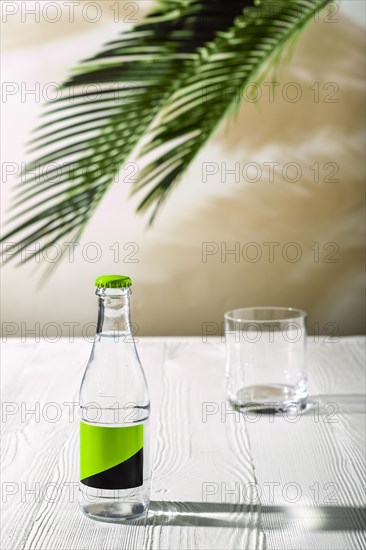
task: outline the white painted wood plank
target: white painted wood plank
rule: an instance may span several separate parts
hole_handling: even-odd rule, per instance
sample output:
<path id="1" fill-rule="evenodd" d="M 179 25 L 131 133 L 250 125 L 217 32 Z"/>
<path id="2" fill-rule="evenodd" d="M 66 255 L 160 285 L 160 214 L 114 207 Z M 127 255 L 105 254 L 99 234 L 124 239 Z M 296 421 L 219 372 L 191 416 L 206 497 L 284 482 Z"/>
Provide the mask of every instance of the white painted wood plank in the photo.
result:
<path id="1" fill-rule="evenodd" d="M 320 412 L 329 397 L 341 404 L 338 424 L 330 423 L 329 409 L 315 421 L 309 414 L 295 424 L 279 419 L 251 423 L 230 412 L 225 402 L 224 362 L 225 351 L 221 341 L 212 339 L 204 345 L 198 338 L 168 339 L 140 338 L 139 349 L 148 379 L 152 401 L 153 484 L 151 512 L 147 520 L 128 525 L 112 525 L 97 523 L 82 516 L 77 508 L 77 493 L 69 490 L 78 480 L 78 426 L 76 421 L 70 424 L 65 407 L 60 422 L 53 423 L 27 416 L 22 423 L 18 414 L 11 415 L 3 425 L 4 480 L 22 484 L 33 490 L 38 481 L 42 489 L 53 481 L 62 491 L 54 503 L 45 495 L 38 503 L 31 494 L 22 499 L 21 490 L 4 504 L 2 548 L 66 549 L 165 548 L 362 548 L 366 541 L 360 528 L 362 499 L 361 484 L 364 452 L 362 382 L 364 375 L 364 339 L 347 337 L 336 344 L 310 344 L 309 349 L 309 373 L 313 391 L 320 403 Z M 59 403 L 76 400 L 79 383 L 89 354 L 90 344 L 79 340 L 74 345 L 64 342 L 31 345 L 28 353 L 13 341 L 9 347 L 10 357 L 3 362 L 12 372 L 6 371 L 6 400 L 29 406 L 38 401 L 42 410 L 48 401 Z M 258 502 L 248 496 L 251 488 L 268 489 L 264 484 L 276 480 L 282 486 L 293 480 L 301 485 L 303 502 L 292 505 L 275 493 L 273 503 L 264 492 Z M 327 483 L 337 478 L 339 505 L 327 506 L 322 491 L 320 501 L 315 507 L 309 482 Z M 202 412 L 204 407 L 212 413 L 203 419 Z M 13 373 L 17 378 L 12 384 Z"/>
<path id="2" fill-rule="evenodd" d="M 202 353 L 202 342 L 171 342 L 166 345 L 146 342 L 140 344 L 139 348 L 147 374 L 153 404 L 152 423 L 153 427 L 152 440 L 155 444 L 153 471 L 152 513 L 148 520 L 137 525 L 115 526 L 100 524 L 83 517 L 77 509 L 76 496 L 70 489 L 78 479 L 78 448 L 77 423 L 54 425 L 44 422 L 29 422 L 19 427 L 27 432 L 26 443 L 21 443 L 17 450 L 17 460 L 6 468 L 8 479 L 16 479 L 32 488 L 38 481 L 41 489 L 52 483 L 62 492 L 55 502 L 50 502 L 52 495 L 44 496 L 40 501 L 13 499 L 4 526 L 5 531 L 11 534 L 9 548 L 139 548 L 205 548 L 208 543 L 214 548 L 245 546 L 249 548 L 262 547 L 263 536 L 258 529 L 257 512 L 238 513 L 230 503 L 226 507 L 212 508 L 212 502 L 202 504 L 202 483 L 219 483 L 228 479 L 253 480 L 251 467 L 244 454 L 248 452 L 244 433 L 235 433 L 237 425 L 225 426 L 217 416 L 215 424 L 202 422 L 202 400 L 221 398 L 222 385 L 213 385 L 212 394 L 207 393 L 208 381 L 221 376 L 222 362 L 213 347 L 209 353 Z M 70 351 L 70 344 L 64 344 L 74 359 L 62 365 L 66 353 L 62 348 L 58 361 L 51 352 L 57 351 L 55 343 L 43 358 L 39 353 L 38 364 L 23 372 L 23 392 L 16 397 L 28 404 L 37 400 L 42 404 L 50 400 L 60 402 L 74 399 L 87 356 L 85 344 L 79 355 L 84 363 L 76 366 L 74 351 Z M 18 430 L 17 422 L 15 418 L 6 426 L 12 437 Z M 16 514 L 20 517 L 28 516 L 30 522 L 22 528 Z M 34 459 L 26 467 L 27 457 L 32 455 Z M 49 379 L 49 368 L 53 369 L 52 384 Z M 221 494 L 216 494 L 215 499 L 221 502 Z"/>
<path id="3" fill-rule="evenodd" d="M 77 506 L 79 471 L 79 456 L 78 421 L 77 416 L 74 421 L 68 424 L 63 442 L 57 457 L 53 462 L 51 471 L 47 473 L 47 481 L 44 485 L 52 483 L 58 488 L 59 492 L 54 502 L 49 498 L 43 498 L 38 505 L 36 514 L 23 548 L 28 549 L 45 549 L 49 550 L 61 548 L 70 550 L 75 549 L 87 549 L 96 548 L 100 549 L 121 548 L 141 548 L 145 546 L 144 541 L 148 534 L 149 528 L 138 521 L 136 525 L 110 525 L 95 522 L 83 516 Z M 67 390 L 73 394 L 77 393 L 83 371 L 86 365 L 90 349 L 90 344 L 83 356 L 83 365 L 76 373 L 76 369 L 70 368 L 73 379 Z M 158 376 L 162 354 L 162 346 L 160 345 L 149 350 L 149 360 Z"/>
<path id="4" fill-rule="evenodd" d="M 325 395 L 364 395 L 366 384 L 366 339 L 362 337 L 348 337 L 342 338 L 333 343 L 326 343 L 323 341 L 325 337 L 320 336 L 320 342 L 314 342 L 314 339 L 309 337 L 309 342 L 307 348 L 307 362 L 309 377 L 310 392 L 312 396 L 320 394 Z"/>
<path id="5" fill-rule="evenodd" d="M 365 402 L 362 394 L 364 374 L 364 343 L 362 339 L 347 338 L 336 344 L 314 344 L 309 346 L 309 375 L 312 386 L 319 396 L 311 396 L 318 406 L 292 423 L 289 417 L 263 417 L 256 423 L 247 423 L 261 496 L 263 529 L 266 533 L 268 549 L 360 549 L 366 547 L 365 524 L 365 488 L 364 483 L 365 461 Z M 296 491 L 300 496 L 298 502 L 289 502 L 296 497 Z M 292 491 L 289 483 L 294 483 Z"/>
<path id="6" fill-rule="evenodd" d="M 158 447 L 155 456 L 153 499 L 160 495 L 160 500 L 174 502 L 163 505 L 165 511 L 164 527 L 159 526 L 159 536 L 155 540 L 154 548 L 262 548 L 263 537 L 258 526 L 258 514 L 249 509 L 238 511 L 230 502 L 222 504 L 221 484 L 231 481 L 255 482 L 251 465 L 246 434 L 240 430 L 235 422 L 222 423 L 219 414 L 211 415 L 211 422 L 201 416 L 204 402 L 215 403 L 222 401 L 223 377 L 222 354 L 218 355 L 216 347 L 204 344 L 197 339 L 168 345 L 164 364 L 163 381 L 164 385 L 157 437 Z M 209 483 L 215 492 L 211 497 L 205 493 Z"/>
<path id="7" fill-rule="evenodd" d="M 263 528 L 266 533 L 268 548 L 289 548 L 294 549 L 327 548 L 363 548 L 366 542 L 365 534 L 362 530 L 365 526 L 365 498 L 363 488 L 364 457 L 365 445 L 348 441 L 342 418 L 336 427 L 325 424 L 321 421 L 316 425 L 310 417 L 300 419 L 299 425 L 287 425 L 283 419 L 275 419 L 271 426 L 265 419 L 262 426 L 255 425 L 248 427 L 249 431 L 261 499 Z"/>
<path id="8" fill-rule="evenodd" d="M 55 344 L 38 343 L 36 353 L 32 343 L 22 343 L 15 354 L 14 348 L 10 350 L 9 363 L 6 359 L 1 366 L 4 373 L 4 365 L 10 367 L 16 375 L 2 395 L 2 501 L 3 505 L 2 524 L 2 548 L 23 548 L 42 499 L 42 489 L 47 483 L 59 456 L 70 427 L 68 409 L 63 403 L 76 400 L 75 378 L 80 376 L 83 368 L 85 348 L 82 343 L 73 344 L 61 341 Z M 28 345 L 31 360 L 27 362 L 23 354 Z M 53 422 L 55 413 L 61 416 L 58 421 Z M 55 404 L 49 406 L 50 401 Z"/>

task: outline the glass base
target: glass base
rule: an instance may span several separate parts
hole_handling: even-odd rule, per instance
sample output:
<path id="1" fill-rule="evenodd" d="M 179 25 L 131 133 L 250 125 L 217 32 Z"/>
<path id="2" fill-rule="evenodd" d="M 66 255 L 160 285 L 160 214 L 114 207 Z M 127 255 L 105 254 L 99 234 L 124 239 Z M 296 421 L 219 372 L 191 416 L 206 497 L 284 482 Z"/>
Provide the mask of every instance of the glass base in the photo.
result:
<path id="1" fill-rule="evenodd" d="M 131 504 L 118 502 L 101 502 L 97 503 L 82 504 L 81 508 L 84 514 L 88 517 L 95 520 L 112 523 L 120 523 L 125 521 L 139 518 L 147 514 L 149 508 L 148 504 L 138 503 Z"/>
<path id="2" fill-rule="evenodd" d="M 138 518 L 144 516 L 148 511 L 150 502 L 149 497 L 148 484 L 147 479 L 145 485 L 131 489 L 121 490 L 111 490 L 99 489 L 88 487 L 81 483 L 79 485 L 79 505 L 82 511 L 86 516 L 98 521 L 117 523 Z"/>
<path id="3" fill-rule="evenodd" d="M 230 402 L 234 408 L 250 410 L 255 411 L 259 411 L 265 414 L 270 413 L 281 412 L 285 409 L 288 410 L 292 406 L 299 410 L 305 409 L 307 405 L 307 393 L 294 386 L 282 385 L 255 385 L 242 388 L 239 390 L 234 398 L 229 397 Z"/>

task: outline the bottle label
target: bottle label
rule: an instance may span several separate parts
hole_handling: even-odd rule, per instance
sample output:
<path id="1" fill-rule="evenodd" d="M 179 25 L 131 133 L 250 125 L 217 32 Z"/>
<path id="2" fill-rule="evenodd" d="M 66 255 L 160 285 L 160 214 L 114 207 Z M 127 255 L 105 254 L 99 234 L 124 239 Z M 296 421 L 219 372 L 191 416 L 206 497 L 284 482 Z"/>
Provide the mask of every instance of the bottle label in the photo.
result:
<path id="1" fill-rule="evenodd" d="M 143 482 L 143 451 L 144 425 L 140 424 L 126 427 L 105 427 L 80 422 L 80 478 L 82 483 L 90 487 L 102 489 L 128 489 L 141 486 Z"/>

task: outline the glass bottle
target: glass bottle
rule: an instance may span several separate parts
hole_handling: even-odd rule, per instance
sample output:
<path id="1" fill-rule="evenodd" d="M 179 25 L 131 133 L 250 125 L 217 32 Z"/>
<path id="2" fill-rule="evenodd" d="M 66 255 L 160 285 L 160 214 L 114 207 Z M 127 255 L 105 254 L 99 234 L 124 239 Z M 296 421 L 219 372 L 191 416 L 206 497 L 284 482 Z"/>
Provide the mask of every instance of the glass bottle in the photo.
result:
<path id="1" fill-rule="evenodd" d="M 117 522 L 140 516 L 148 511 L 149 503 L 149 424 L 150 404 L 146 380 L 137 352 L 131 328 L 130 309 L 131 279 L 124 276 L 113 275 L 98 277 L 95 282 L 99 305 L 99 310 L 96 334 L 89 361 L 82 380 L 79 399 L 80 415 L 80 470 L 79 503 L 84 514 L 97 520 L 112 522 Z"/>

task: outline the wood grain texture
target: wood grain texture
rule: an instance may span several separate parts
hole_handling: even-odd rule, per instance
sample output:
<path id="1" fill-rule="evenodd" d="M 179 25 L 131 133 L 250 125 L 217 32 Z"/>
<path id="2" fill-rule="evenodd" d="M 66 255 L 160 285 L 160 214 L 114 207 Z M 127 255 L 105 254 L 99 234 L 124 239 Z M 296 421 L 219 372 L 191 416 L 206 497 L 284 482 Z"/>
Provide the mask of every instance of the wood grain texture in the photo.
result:
<path id="1" fill-rule="evenodd" d="M 263 527 L 267 537 L 268 548 L 305 549 L 331 548 L 340 550 L 366 547 L 365 526 L 365 398 L 363 394 L 365 371 L 365 348 L 363 339 L 347 338 L 338 343 L 310 343 L 308 353 L 309 370 L 313 407 L 298 419 L 279 415 L 275 418 L 263 417 L 255 424 L 248 424 L 253 459 L 256 465 L 257 480 L 262 494 L 262 509 Z"/>
<path id="2" fill-rule="evenodd" d="M 365 548 L 364 524 L 365 404 L 363 393 L 365 340 L 361 338 L 345 338 L 336 343 L 309 343 L 309 370 L 313 407 L 296 421 L 279 417 L 261 417 L 258 421 L 230 410 L 225 401 L 224 359 L 226 350 L 220 340 L 213 339 L 204 344 L 199 338 L 142 338 L 137 345 L 148 380 L 152 404 L 151 432 L 152 481 L 151 506 L 148 518 L 123 525 L 112 525 L 94 522 L 80 514 L 77 505 L 78 468 L 78 426 L 77 409 L 65 403 L 76 403 L 80 380 L 88 358 L 90 344 L 82 340 L 36 343 L 12 340 L 3 346 L 2 491 L 2 549 L 66 550 L 251 548 L 296 549 Z M 299 487 L 301 495 L 297 502 L 292 501 Z M 30 408 L 36 409 L 36 414 L 26 414 Z"/>

